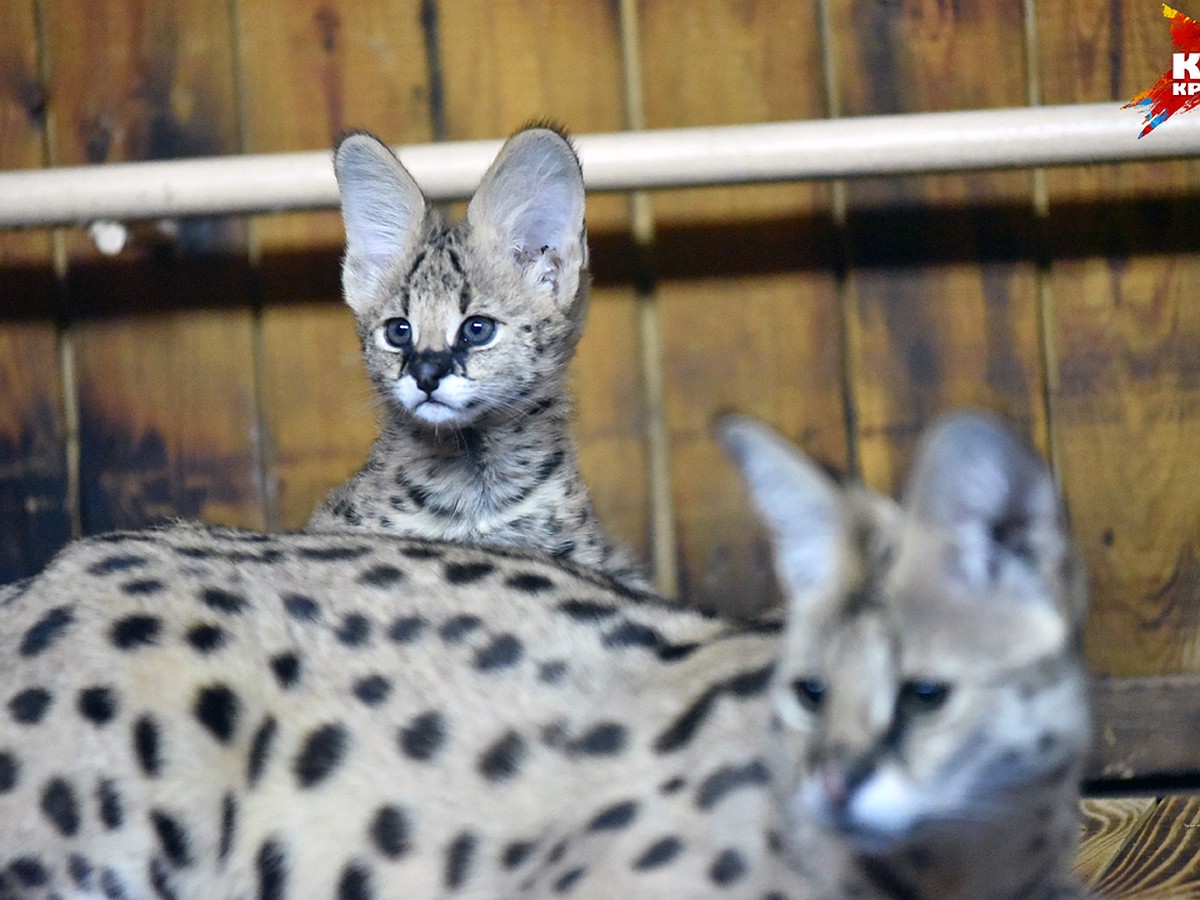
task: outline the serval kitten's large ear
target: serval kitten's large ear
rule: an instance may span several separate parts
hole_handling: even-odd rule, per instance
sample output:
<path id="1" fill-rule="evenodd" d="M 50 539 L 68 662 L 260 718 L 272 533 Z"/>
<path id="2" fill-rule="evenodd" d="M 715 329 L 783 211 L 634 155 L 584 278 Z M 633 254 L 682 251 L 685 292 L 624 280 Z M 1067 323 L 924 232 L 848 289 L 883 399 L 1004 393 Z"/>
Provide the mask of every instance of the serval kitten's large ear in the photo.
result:
<path id="1" fill-rule="evenodd" d="M 974 593 L 985 597 L 997 589 L 1009 594 L 1032 575 L 1045 590 L 1020 590 L 1022 596 L 1066 600 L 1066 612 L 1071 620 L 1081 618 L 1084 603 L 1081 571 L 1077 573 L 1063 508 L 1052 472 L 1039 455 L 994 417 L 977 411 L 947 416 L 928 431 L 918 450 L 905 495 L 905 508 L 917 519 L 948 535 L 951 541 L 950 576 L 961 579 Z"/>
<path id="2" fill-rule="evenodd" d="M 775 565 L 783 588 L 793 602 L 817 589 L 827 588 L 835 583 L 843 557 L 846 520 L 841 493 L 833 482 L 819 467 L 766 425 L 744 416 L 724 416 L 717 425 L 717 434 L 727 454 L 737 468 L 758 515 L 771 534 L 775 552 Z"/>
<path id="3" fill-rule="evenodd" d="M 507 141 L 486 174 L 468 207 L 467 219 L 483 244 L 517 269 L 531 286 L 549 290 L 557 301 L 565 305 L 574 300 L 587 259 L 584 217 L 585 205 L 583 179 L 578 159 L 567 138 L 548 128 L 532 128 L 520 132 Z"/>
<path id="4" fill-rule="evenodd" d="M 373 297 L 385 276 L 408 255 L 422 234 L 428 208 L 426 198 L 410 174 L 382 141 L 367 133 L 355 133 L 344 138 L 335 149 L 334 162 L 347 241 L 343 270 L 343 287 L 346 301 L 356 313 Z"/>

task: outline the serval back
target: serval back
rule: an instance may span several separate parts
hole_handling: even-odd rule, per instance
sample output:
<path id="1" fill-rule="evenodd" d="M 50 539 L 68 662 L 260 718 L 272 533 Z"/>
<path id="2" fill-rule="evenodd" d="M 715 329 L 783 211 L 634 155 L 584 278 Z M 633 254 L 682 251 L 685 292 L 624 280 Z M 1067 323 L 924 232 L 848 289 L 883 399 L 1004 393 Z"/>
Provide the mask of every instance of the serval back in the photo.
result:
<path id="1" fill-rule="evenodd" d="M 5 690 L 0 748 L 0 895 L 143 897 L 703 897 L 1047 898 L 1069 892 L 1077 781 L 1088 737 L 1086 684 L 1077 644 L 1082 584 L 1048 473 L 1038 460 L 985 418 L 945 423 L 927 442 L 903 506 L 857 489 L 841 489 L 768 430 L 739 419 L 722 432 L 773 535 L 788 606 L 783 620 L 732 621 L 669 605 L 590 570 L 528 552 L 354 533 L 277 536 L 182 526 L 82 540 L 64 551 L 42 575 L 4 593 L 0 632 L 0 682 Z"/>

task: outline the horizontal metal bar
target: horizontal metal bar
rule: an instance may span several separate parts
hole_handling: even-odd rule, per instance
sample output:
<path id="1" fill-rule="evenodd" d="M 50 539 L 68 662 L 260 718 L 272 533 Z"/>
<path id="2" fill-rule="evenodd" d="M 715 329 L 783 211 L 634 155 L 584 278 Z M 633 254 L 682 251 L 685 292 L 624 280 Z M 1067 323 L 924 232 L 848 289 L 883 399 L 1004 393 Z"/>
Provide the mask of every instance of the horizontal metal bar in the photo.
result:
<path id="1" fill-rule="evenodd" d="M 1141 115 L 1116 103 L 1091 104 L 864 117 L 586 135 L 576 138 L 589 190 L 608 191 L 1101 163 L 1200 156 L 1200 115 L 1178 115 L 1140 140 Z M 266 212 L 336 207 L 337 194 L 328 151 L 319 151 L 68 167 L 0 173 L 0 228 Z M 471 193 L 502 142 L 491 140 L 402 146 L 398 155 L 433 200 L 461 199 Z"/>

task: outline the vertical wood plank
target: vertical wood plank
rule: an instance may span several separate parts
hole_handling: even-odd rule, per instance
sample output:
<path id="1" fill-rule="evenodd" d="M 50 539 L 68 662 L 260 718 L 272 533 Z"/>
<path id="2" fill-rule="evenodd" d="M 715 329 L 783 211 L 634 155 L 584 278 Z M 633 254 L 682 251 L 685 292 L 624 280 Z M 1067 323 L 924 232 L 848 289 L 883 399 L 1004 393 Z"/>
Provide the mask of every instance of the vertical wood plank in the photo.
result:
<path id="1" fill-rule="evenodd" d="M 504 137 L 532 121 L 547 120 L 564 126 L 572 133 L 616 131 L 624 126 L 617 3 L 500 0 L 483 5 L 465 0 L 441 0 L 437 3 L 444 68 L 446 138 L 455 139 Z M 572 368 L 572 389 L 577 401 L 575 432 L 579 442 L 582 471 L 598 513 L 607 530 L 647 561 L 649 519 L 639 373 L 636 296 L 629 279 L 632 253 L 626 197 L 590 195 L 586 206 L 594 281 L 587 325 Z"/>
<path id="2" fill-rule="evenodd" d="M 1044 387 L 1033 242 L 1034 225 L 1028 172 L 854 181 L 847 186 L 850 267 L 847 286 L 852 390 L 857 409 L 859 453 L 864 478 L 879 489 L 894 490 L 906 469 L 917 437 L 934 415 L 971 404 L 1004 413 L 1039 444 L 1045 445 Z M 1017 0 L 931 3 L 909 0 L 885 4 L 864 0 L 827 0 L 834 36 L 835 82 L 845 116 L 1024 105 L 1026 101 L 1022 6 Z"/>
<path id="3" fill-rule="evenodd" d="M 79 230 L 68 233 L 68 290 L 75 320 L 70 331 L 79 375 L 80 445 L 84 529 L 94 531 L 183 517 L 244 525 L 262 525 L 263 511 L 259 479 L 253 355 L 253 323 L 241 228 L 222 220 L 185 220 L 136 229 L 134 246 L 115 258 L 103 258 Z M 226 0 L 45 0 L 43 20 L 52 76 L 55 163 L 67 165 L 237 152 L 238 146 L 231 31 Z"/>
<path id="4" fill-rule="evenodd" d="M 682 595 L 690 602 L 734 612 L 753 612 L 777 596 L 766 546 L 733 471 L 712 438 L 712 424 L 719 412 L 736 410 L 763 418 L 809 451 L 841 467 L 846 458 L 840 378 L 841 353 L 827 186 L 808 184 L 656 192 L 652 197 L 657 233 L 653 254 L 663 345 L 664 399 L 670 442 L 672 491 L 679 547 Z M 695 2 L 649 0 L 641 5 L 642 60 L 647 126 L 655 128 L 809 118 L 824 114 L 816 9 L 802 4 Z"/>
<path id="5" fill-rule="evenodd" d="M 343 236 L 337 212 L 257 218 L 252 224 L 252 245 L 260 282 L 262 395 L 268 434 L 266 461 L 272 527 L 300 528 L 327 493 L 361 465 L 377 432 L 372 390 L 361 363 L 352 315 L 340 300 L 339 270 Z M 428 141 L 431 137 L 429 85 L 420 0 L 298 0 L 238 0 L 235 7 L 240 46 L 239 65 L 245 102 L 245 148 L 249 153 L 329 149 L 344 130 L 364 127 L 392 143 Z"/>
<path id="6" fill-rule="evenodd" d="M 50 233 L 42 231 L 0 233 L 0 584 L 35 572 L 69 536 L 63 403 L 55 323 L 59 310 Z M 34 0 L 15 0 L 0 6 L 0 169 L 36 168 L 43 164 L 45 153 L 46 96 L 40 74 Z"/>
<path id="7" fill-rule="evenodd" d="M 1105 675 L 1145 675 L 1200 671 L 1200 483 L 1195 474 L 1200 453 L 1200 303 L 1199 219 L 1194 198 L 1200 163 L 1193 161 L 1054 170 L 1047 173 L 1052 260 L 1053 328 L 1059 365 L 1052 391 L 1056 437 L 1073 518 L 1093 579 L 1087 647 L 1092 666 Z M 1038 4 L 1041 80 L 1046 104 L 1127 99 L 1150 85 L 1170 63 L 1171 42 L 1158 4 L 1095 5 L 1073 0 Z M 1140 119 L 1130 112 L 1130 136 L 1140 131 Z"/>

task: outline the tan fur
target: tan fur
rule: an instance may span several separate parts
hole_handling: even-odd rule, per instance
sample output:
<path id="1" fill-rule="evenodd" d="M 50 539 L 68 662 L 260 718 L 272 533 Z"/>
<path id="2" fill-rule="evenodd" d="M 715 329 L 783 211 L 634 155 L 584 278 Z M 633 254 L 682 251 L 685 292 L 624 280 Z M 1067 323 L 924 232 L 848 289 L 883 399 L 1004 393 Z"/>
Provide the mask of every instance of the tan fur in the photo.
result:
<path id="1" fill-rule="evenodd" d="M 583 327 L 588 299 L 587 248 L 583 217 L 583 188 L 577 161 L 566 139 L 541 128 L 523 131 L 506 144 L 475 195 L 465 221 L 448 228 L 388 148 L 368 135 L 352 135 L 339 146 L 335 158 L 347 231 L 347 253 L 343 274 L 346 299 L 354 312 L 367 369 L 383 402 L 382 432 L 365 466 L 314 512 L 309 531 L 374 530 L 400 535 L 521 546 L 601 569 L 636 589 L 649 587 L 631 556 L 608 540 L 596 516 L 580 473 L 570 426 L 572 407 L 566 384 L 568 365 Z M 479 317 L 495 324 L 495 336 L 482 346 L 470 346 L 463 334 L 464 324 Z M 401 348 L 388 345 L 386 323 L 402 319 L 408 324 L 411 343 Z M 437 372 L 435 389 L 421 390 L 415 375 L 422 364 Z"/>
<path id="2" fill-rule="evenodd" d="M 903 506 L 853 489 L 843 492 L 761 425 L 735 420 L 722 432 L 776 541 L 778 569 L 789 601 L 786 623 L 723 621 L 626 590 L 597 573 L 526 552 L 355 534 L 272 536 L 186 527 L 84 540 L 70 547 L 41 576 L 0 595 L 0 896 L 102 896 L 105 884 L 128 897 L 534 897 L 1045 898 L 1071 896 L 1077 779 L 1088 742 L 1086 679 L 1077 646 L 1082 582 L 1044 467 L 986 419 L 947 424 L 930 439 L 912 486 Z M 949 686 L 943 704 L 921 711 L 911 687 L 922 682 Z M 99 798 L 104 791 L 120 798 L 121 824 L 106 824 Z M 824 687 L 818 710 L 801 704 L 801 683 Z M 226 806 L 237 821 L 221 851 Z M 313 738 L 332 726 L 341 739 L 333 746 Z M 1014 523 L 994 529 L 997 511 Z"/>

